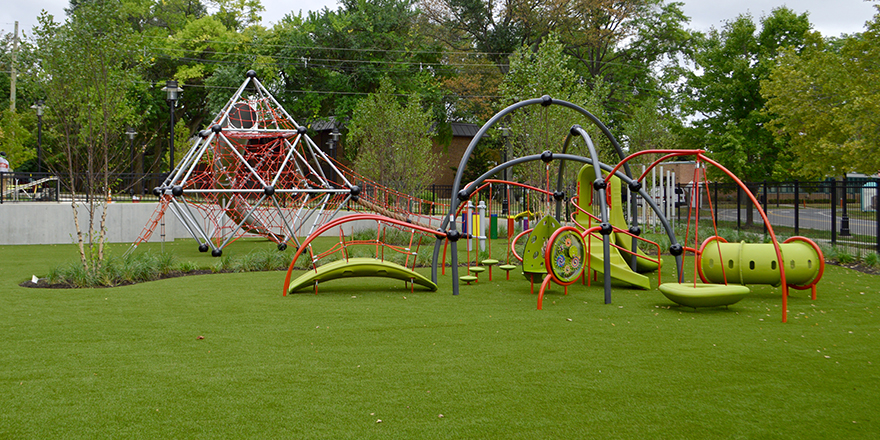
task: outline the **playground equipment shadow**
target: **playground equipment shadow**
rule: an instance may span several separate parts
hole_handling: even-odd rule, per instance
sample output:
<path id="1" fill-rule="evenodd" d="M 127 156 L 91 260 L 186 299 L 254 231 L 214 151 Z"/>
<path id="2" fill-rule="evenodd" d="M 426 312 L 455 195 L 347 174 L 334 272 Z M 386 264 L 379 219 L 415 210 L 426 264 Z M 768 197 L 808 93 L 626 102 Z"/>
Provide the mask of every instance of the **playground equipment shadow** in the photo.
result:
<path id="1" fill-rule="evenodd" d="M 520 275 L 497 276 L 462 287 L 459 297 L 450 295 L 448 275 L 440 278 L 439 292 L 413 291 L 396 280 L 368 279 L 326 285 L 318 294 L 281 295 L 282 272 L 237 273 L 177 278 L 110 289 L 34 290 L 16 286 L 51 265 L 77 258 L 73 246 L 0 246 L 0 310 L 4 310 L 4 338 L 0 339 L 0 438 L 551 438 L 791 438 L 873 438 L 880 429 L 880 396 L 875 392 L 880 376 L 880 278 L 829 265 L 815 302 L 805 292 L 792 292 L 788 324 L 779 323 L 779 288 L 755 286 L 751 295 L 729 308 L 690 309 L 676 306 L 655 290 L 614 289 L 612 305 L 602 304 L 602 288 L 572 285 L 565 296 L 561 286 L 552 286 L 539 312 L 528 284 Z M 202 256 L 187 243 L 180 258 Z M 664 281 L 673 265 L 664 261 Z"/>

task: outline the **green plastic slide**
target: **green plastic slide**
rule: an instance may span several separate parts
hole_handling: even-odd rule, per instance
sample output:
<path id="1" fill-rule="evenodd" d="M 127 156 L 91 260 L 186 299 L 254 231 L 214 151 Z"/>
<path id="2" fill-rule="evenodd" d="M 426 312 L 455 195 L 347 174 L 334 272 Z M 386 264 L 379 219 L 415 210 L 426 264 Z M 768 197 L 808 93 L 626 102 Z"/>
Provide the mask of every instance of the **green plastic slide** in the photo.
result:
<path id="1" fill-rule="evenodd" d="M 610 272 L 611 278 L 645 290 L 650 289 L 650 282 L 648 277 L 632 271 L 617 248 L 610 246 Z M 591 236 L 588 236 L 589 242 L 588 248 L 591 256 L 590 269 L 604 274 L 604 259 L 603 244 L 600 237 Z"/>
<path id="2" fill-rule="evenodd" d="M 610 178 L 607 190 L 612 201 L 609 212 L 609 222 L 616 228 L 627 230 L 628 228 L 623 212 L 621 200 L 622 182 L 617 176 Z M 580 208 L 590 213 L 592 208 L 589 204 L 591 199 L 592 183 L 595 179 L 595 173 L 592 165 L 587 164 L 582 167 L 578 174 L 578 199 Z M 613 243 L 623 248 L 632 249 L 632 237 L 623 233 L 612 232 Z M 636 268 L 639 273 L 657 271 L 658 264 L 644 258 L 637 258 Z M 586 215 L 578 213 L 577 219 L 583 226 L 589 221 Z M 641 249 L 637 249 L 638 255 L 642 257 L 647 256 Z"/>
<path id="3" fill-rule="evenodd" d="M 292 293 L 304 289 L 313 287 L 315 284 L 341 278 L 358 277 L 383 277 L 412 282 L 427 288 L 431 291 L 437 291 L 437 285 L 428 278 L 405 267 L 392 262 L 370 258 L 351 258 L 347 260 L 338 260 L 321 266 L 315 270 L 310 270 L 291 282 L 288 293 Z"/>

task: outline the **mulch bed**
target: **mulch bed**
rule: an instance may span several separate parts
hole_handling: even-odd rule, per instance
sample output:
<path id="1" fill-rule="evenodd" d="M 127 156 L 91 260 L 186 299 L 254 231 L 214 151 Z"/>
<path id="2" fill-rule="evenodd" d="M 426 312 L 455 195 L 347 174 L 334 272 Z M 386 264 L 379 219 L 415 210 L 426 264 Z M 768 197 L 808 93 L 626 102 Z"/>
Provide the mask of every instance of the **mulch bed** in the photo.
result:
<path id="1" fill-rule="evenodd" d="M 868 274 L 875 275 L 880 274 L 880 267 L 865 264 L 861 262 L 850 263 L 842 264 L 838 262 L 834 261 L 826 261 L 826 264 L 834 265 L 857 271 Z"/>

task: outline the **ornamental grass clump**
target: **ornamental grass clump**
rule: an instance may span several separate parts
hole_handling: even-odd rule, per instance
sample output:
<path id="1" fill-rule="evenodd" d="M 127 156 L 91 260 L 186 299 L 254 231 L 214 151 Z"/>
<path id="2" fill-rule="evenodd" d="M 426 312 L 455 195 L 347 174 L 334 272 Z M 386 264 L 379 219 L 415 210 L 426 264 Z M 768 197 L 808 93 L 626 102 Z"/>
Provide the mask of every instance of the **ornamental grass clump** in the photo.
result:
<path id="1" fill-rule="evenodd" d="M 231 262 L 229 269 L 234 272 L 250 272 L 261 271 L 286 270 L 290 263 L 292 256 L 290 253 L 281 252 L 269 249 L 259 249 L 246 254 Z"/>
<path id="2" fill-rule="evenodd" d="M 195 269 L 193 262 L 183 268 L 174 255 L 169 253 L 161 253 L 146 252 L 118 257 L 106 258 L 100 265 L 90 270 L 85 269 L 78 262 L 51 268 L 47 276 L 47 283 L 79 288 L 94 287 L 109 287 L 142 282 L 156 280 L 175 272 L 187 272 Z"/>

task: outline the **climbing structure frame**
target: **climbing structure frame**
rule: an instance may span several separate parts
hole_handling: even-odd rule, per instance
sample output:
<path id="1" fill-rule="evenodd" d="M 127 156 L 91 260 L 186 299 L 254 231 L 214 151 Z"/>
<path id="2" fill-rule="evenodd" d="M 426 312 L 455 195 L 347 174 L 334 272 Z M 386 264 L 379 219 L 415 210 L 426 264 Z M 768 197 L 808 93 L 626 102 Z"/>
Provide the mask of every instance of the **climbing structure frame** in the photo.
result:
<path id="1" fill-rule="evenodd" d="M 154 192 L 162 201 L 132 249 L 148 238 L 168 210 L 176 217 L 199 244 L 199 251 L 211 250 L 213 256 L 220 256 L 224 247 L 247 233 L 259 235 L 277 243 L 280 250 L 286 248 L 288 240 L 297 243 L 297 236 L 304 236 L 333 217 L 359 190 L 307 134 L 307 128 L 292 118 L 259 81 L 251 69 L 241 85 L 212 121 L 207 129 L 200 131 L 185 156 Z"/>

